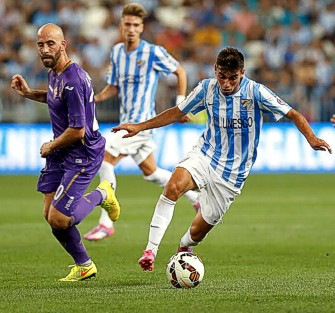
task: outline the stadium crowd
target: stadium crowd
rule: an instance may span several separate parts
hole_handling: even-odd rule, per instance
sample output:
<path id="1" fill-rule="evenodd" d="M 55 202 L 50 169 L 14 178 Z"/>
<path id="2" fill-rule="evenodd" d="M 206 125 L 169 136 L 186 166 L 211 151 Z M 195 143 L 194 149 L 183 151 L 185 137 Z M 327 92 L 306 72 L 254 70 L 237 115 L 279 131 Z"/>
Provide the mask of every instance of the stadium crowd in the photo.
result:
<path id="1" fill-rule="evenodd" d="M 31 82 L 33 88 L 45 88 L 46 72 L 42 65 L 36 52 L 36 30 L 43 24 L 48 22 L 58 24 L 65 30 L 66 36 L 71 43 L 68 47 L 68 53 L 71 59 L 81 65 L 92 77 L 96 91 L 103 89 L 106 65 L 109 60 L 110 47 L 121 40 L 118 28 L 119 18 L 123 5 L 129 2 L 139 2 L 146 8 L 148 14 L 142 38 L 165 47 L 171 55 L 175 56 L 186 70 L 188 75 L 188 90 L 193 89 L 196 83 L 203 78 L 214 76 L 213 67 L 218 51 L 226 46 L 233 46 L 241 50 L 246 56 L 246 75 L 251 78 L 267 85 L 306 117 L 308 121 L 327 121 L 335 111 L 335 2 L 331 0 L 187 0 L 138 0 L 134 1 L 120 0 L 54 0 L 50 1 L 36 0 L 0 0 L 0 122 L 43 122 L 48 120 L 48 111 L 29 100 L 24 100 L 11 91 L 10 82 L 13 74 L 20 73 Z M 175 104 L 175 76 L 162 77 L 157 94 L 157 111 L 161 111 Z M 99 120 L 103 122 L 118 122 L 118 107 L 117 98 L 112 101 L 98 103 Z"/>

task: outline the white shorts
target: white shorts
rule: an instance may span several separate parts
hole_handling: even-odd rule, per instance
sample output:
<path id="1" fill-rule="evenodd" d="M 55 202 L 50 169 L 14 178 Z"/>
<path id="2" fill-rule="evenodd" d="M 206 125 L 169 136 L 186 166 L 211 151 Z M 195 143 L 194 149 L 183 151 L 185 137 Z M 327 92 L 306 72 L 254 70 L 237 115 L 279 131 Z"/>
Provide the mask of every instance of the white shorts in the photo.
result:
<path id="1" fill-rule="evenodd" d="M 130 155 L 138 165 L 142 163 L 154 150 L 156 146 L 150 134 L 142 133 L 136 135 L 132 137 L 126 138 L 121 138 L 128 132 L 124 130 L 115 133 L 111 131 L 106 137 L 106 143 L 105 150 L 113 156 L 117 157 L 120 155 Z"/>
<path id="2" fill-rule="evenodd" d="M 212 167 L 209 162 L 201 152 L 195 151 L 189 152 L 186 158 L 177 165 L 177 167 L 181 167 L 186 169 L 190 173 L 198 187 L 200 194 L 201 212 L 202 216 L 207 223 L 211 225 L 216 225 L 223 221 L 224 214 L 226 213 L 230 206 L 234 201 L 236 196 L 240 194 L 240 189 L 234 189 L 221 177 L 219 175 Z"/>

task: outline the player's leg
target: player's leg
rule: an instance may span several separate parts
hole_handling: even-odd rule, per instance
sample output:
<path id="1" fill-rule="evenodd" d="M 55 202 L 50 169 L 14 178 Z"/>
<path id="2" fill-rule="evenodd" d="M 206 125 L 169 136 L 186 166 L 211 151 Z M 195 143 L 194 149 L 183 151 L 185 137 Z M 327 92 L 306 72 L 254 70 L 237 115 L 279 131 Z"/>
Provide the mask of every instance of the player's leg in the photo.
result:
<path id="1" fill-rule="evenodd" d="M 193 251 L 193 247 L 198 245 L 198 244 L 204 240 L 208 233 L 214 226 L 215 225 L 208 224 L 203 218 L 200 211 L 199 211 L 192 223 L 191 227 L 188 228 L 188 229 L 181 239 L 180 242 L 178 249 L 179 252 L 184 251 L 189 251 L 189 252 Z"/>
<path id="2" fill-rule="evenodd" d="M 50 225 L 53 233 L 56 238 L 67 251 L 72 255 L 75 262 L 82 263 L 89 266 L 83 267 L 81 268 L 85 269 L 84 275 L 80 275 L 76 280 L 81 280 L 94 275 L 96 271 L 95 265 L 90 260 L 84 247 L 79 243 L 81 242 L 79 233 L 75 226 L 71 226 L 71 204 L 75 205 L 78 200 L 75 194 L 73 195 L 71 190 L 64 198 L 65 190 L 63 182 L 64 173 L 68 173 L 62 166 L 62 158 L 56 154 L 47 157 L 45 167 L 42 171 L 37 184 L 37 190 L 43 193 L 44 197 L 44 216 Z M 54 203 L 58 202 L 58 205 L 63 205 L 63 212 L 60 210 L 56 210 Z M 66 203 L 66 205 L 60 203 L 60 199 Z M 98 200 L 101 201 L 101 193 Z M 74 268 L 78 268 L 77 264 Z M 76 272 L 82 273 L 77 270 Z"/>
<path id="3" fill-rule="evenodd" d="M 60 281 L 80 281 L 95 276 L 97 272 L 97 268 L 89 256 L 84 245 L 82 243 L 80 233 L 75 225 L 79 224 L 94 208 L 96 206 L 109 201 L 108 189 L 102 189 L 102 184 L 99 184 L 98 188 L 79 198 L 85 191 L 89 184 L 85 184 L 83 180 L 79 181 L 72 180 L 71 186 L 67 185 L 66 193 L 61 193 L 62 187 L 56 193 L 49 210 L 48 217 L 48 221 L 52 229 L 52 233 L 64 248 L 72 257 L 75 264 L 68 275 Z M 67 181 L 63 180 L 61 185 Z M 68 194 L 74 195 L 69 197 Z M 112 192 L 112 189 L 109 184 L 109 186 Z M 53 205 L 57 205 L 57 208 Z"/>
<path id="4" fill-rule="evenodd" d="M 154 158 L 153 153 L 150 153 L 145 160 L 140 163 L 139 166 L 142 171 L 144 175 L 144 179 L 151 182 L 155 183 L 164 188 L 167 184 L 172 174 L 171 172 L 163 168 L 157 167 L 156 162 Z M 191 203 L 196 212 L 200 209 L 200 205 L 197 192 L 189 190 L 184 195 Z M 136 158 L 134 157 L 134 158 L 136 162 Z"/>
<path id="5" fill-rule="evenodd" d="M 195 189 L 197 186 L 189 172 L 183 168 L 177 168 L 173 173 L 170 179 L 158 201 L 150 224 L 149 235 L 149 239 L 146 248 L 143 253 L 142 257 L 138 261 L 142 269 L 152 271 L 154 267 L 154 262 L 162 239 L 172 219 L 176 202 L 183 194 L 189 190 Z"/>
<path id="6" fill-rule="evenodd" d="M 52 229 L 52 232 L 54 236 L 73 259 L 75 264 L 72 269 L 69 275 L 62 279 L 62 281 L 79 281 L 96 275 L 97 270 L 81 241 L 81 237 L 79 231 L 75 225 L 79 223 L 98 205 L 102 203 L 103 199 L 102 193 L 97 189 L 83 196 L 93 177 L 93 173 L 88 172 L 81 173 L 78 171 L 72 171 L 67 169 L 64 173 L 63 177 L 58 187 L 48 211 L 47 220 Z M 45 198 L 49 198 L 47 194 Z"/>
<path id="7" fill-rule="evenodd" d="M 113 235 L 115 232 L 114 225 L 113 221 L 109 217 L 107 210 L 102 209 L 98 224 L 90 231 L 83 236 L 85 240 L 97 241 Z M 116 190 L 117 183 L 114 170 L 114 166 L 126 155 L 120 155 L 117 157 L 115 157 L 107 151 L 105 151 L 104 159 L 99 170 L 100 182 L 105 181 L 109 181 L 112 185 L 115 192 Z"/>
<path id="8" fill-rule="evenodd" d="M 202 186 L 200 182 L 199 184 L 201 192 L 200 197 L 203 206 L 194 219 L 191 226 L 180 240 L 178 251 L 192 251 L 194 246 L 197 246 L 200 242 L 204 240 L 207 235 L 212 228 L 223 220 L 225 214 L 239 193 L 239 190 L 234 190 L 228 186 L 226 182 L 221 177 L 212 167 L 207 165 L 203 162 L 199 163 L 196 170 L 193 168 L 186 162 L 185 167 L 189 169 L 196 181 L 199 181 L 199 176 L 197 172 L 207 173 L 205 182 Z"/>

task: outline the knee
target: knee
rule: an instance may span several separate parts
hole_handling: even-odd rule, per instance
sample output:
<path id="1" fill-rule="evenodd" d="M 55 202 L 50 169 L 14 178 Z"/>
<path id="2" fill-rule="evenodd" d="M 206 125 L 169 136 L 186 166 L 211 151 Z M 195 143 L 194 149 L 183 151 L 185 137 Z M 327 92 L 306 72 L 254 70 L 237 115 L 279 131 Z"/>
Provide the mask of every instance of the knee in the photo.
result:
<path id="1" fill-rule="evenodd" d="M 173 201 L 177 201 L 181 195 L 181 193 L 180 189 L 178 185 L 178 183 L 170 181 L 166 186 L 163 193 L 166 197 Z"/>
<path id="2" fill-rule="evenodd" d="M 53 211 L 50 211 L 48 215 L 48 216 L 45 217 L 48 223 L 52 228 L 57 229 L 66 229 L 70 227 L 70 218 L 65 218 L 59 214 Z"/>

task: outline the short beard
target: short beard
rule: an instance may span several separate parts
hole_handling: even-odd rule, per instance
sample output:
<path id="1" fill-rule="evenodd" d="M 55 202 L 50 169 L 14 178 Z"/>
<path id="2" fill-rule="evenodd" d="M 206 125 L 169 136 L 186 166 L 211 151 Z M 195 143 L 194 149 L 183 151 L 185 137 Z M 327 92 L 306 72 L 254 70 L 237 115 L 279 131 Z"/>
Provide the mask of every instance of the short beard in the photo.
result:
<path id="1" fill-rule="evenodd" d="M 54 57 L 53 56 L 49 56 L 50 59 L 51 57 L 51 61 L 43 59 L 42 55 L 41 58 L 41 59 L 43 63 L 46 68 L 50 68 L 53 69 L 56 65 L 57 64 L 59 59 L 61 55 L 61 48 L 59 48 L 59 49 L 56 53 Z"/>

